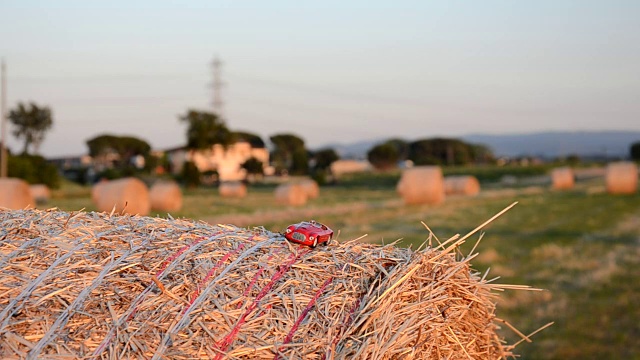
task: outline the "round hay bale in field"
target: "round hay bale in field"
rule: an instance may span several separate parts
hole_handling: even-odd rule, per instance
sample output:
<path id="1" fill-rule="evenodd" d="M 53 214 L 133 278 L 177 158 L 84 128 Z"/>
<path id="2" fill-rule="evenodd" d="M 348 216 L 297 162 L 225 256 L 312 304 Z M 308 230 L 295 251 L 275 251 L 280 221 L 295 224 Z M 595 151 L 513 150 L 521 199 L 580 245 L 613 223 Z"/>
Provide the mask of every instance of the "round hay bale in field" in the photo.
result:
<path id="1" fill-rule="evenodd" d="M 306 190 L 302 186 L 298 184 L 291 184 L 282 184 L 277 187 L 274 192 L 275 198 L 277 203 L 282 204 L 289 205 L 298 206 L 306 204 L 308 196 Z"/>
<path id="2" fill-rule="evenodd" d="M 35 202 L 29 184 L 22 179 L 14 178 L 0 178 L 0 207 L 16 210 L 25 208 L 29 206 L 31 207 L 35 207 Z"/>
<path id="3" fill-rule="evenodd" d="M 93 203 L 96 204 L 98 200 L 99 193 L 101 192 L 100 187 L 106 183 L 110 181 L 106 179 L 101 179 L 92 186 L 91 193 L 91 198 Z"/>
<path id="4" fill-rule="evenodd" d="M 169 359 L 173 358 L 330 359 L 394 359 L 404 353 L 415 359 L 498 359 L 510 356 L 513 347 L 505 345 L 496 332 L 500 324 L 495 315 L 495 299 L 501 289 L 516 287 L 494 283 L 470 268 L 470 257 L 457 257 L 457 249 L 465 240 L 459 239 L 437 248 L 426 246 L 422 251 L 356 242 L 332 243 L 321 251 L 287 242 L 281 235 L 256 228 L 249 230 L 227 225 L 213 226 L 203 222 L 98 213 L 24 210 L 0 212 L 0 319 L 0 358 L 128 358 Z"/>
<path id="5" fill-rule="evenodd" d="M 632 162 L 615 162 L 607 165 L 605 179 L 607 191 L 611 194 L 632 194 L 637 191 L 638 183 L 638 168 L 636 164 Z"/>
<path id="6" fill-rule="evenodd" d="M 174 181 L 163 180 L 155 182 L 151 187 L 149 191 L 149 195 L 152 209 L 159 211 L 173 212 L 178 211 L 182 208 L 183 200 L 182 192 L 178 184 Z"/>
<path id="7" fill-rule="evenodd" d="M 314 199 L 318 198 L 320 194 L 320 190 L 319 186 L 317 182 L 311 179 L 303 179 L 298 182 L 299 185 L 303 187 L 307 195 L 308 200 L 309 199 Z"/>
<path id="8" fill-rule="evenodd" d="M 50 200 L 51 196 L 51 194 L 50 190 L 47 185 L 43 184 L 33 184 L 35 185 L 30 185 L 30 190 L 33 197 L 36 202 L 42 204 L 46 203 Z"/>
<path id="9" fill-rule="evenodd" d="M 444 184 L 442 172 L 439 166 L 419 166 L 404 170 L 397 186 L 397 191 L 403 198 L 406 204 L 439 204 L 443 202 L 445 198 Z"/>
<path id="10" fill-rule="evenodd" d="M 551 174 L 552 188 L 558 190 L 566 190 L 574 188 L 575 180 L 574 173 L 572 169 L 568 167 L 562 167 L 560 168 L 556 168 L 552 170 Z"/>
<path id="11" fill-rule="evenodd" d="M 93 198 L 98 211 L 110 212 L 115 208 L 115 213 L 121 213 L 145 215 L 149 214 L 151 206 L 148 189 L 144 182 L 136 178 L 125 178 L 121 179 L 99 183 L 94 186 L 92 193 Z"/>
<path id="12" fill-rule="evenodd" d="M 480 193 L 480 184 L 476 177 L 472 176 L 448 176 L 444 178 L 444 186 L 446 195 L 459 195 L 474 196 Z"/>
<path id="13" fill-rule="evenodd" d="M 244 198 L 247 194 L 247 187 L 244 183 L 240 182 L 222 182 L 219 186 L 219 192 L 220 196 L 224 197 L 235 198 Z"/>

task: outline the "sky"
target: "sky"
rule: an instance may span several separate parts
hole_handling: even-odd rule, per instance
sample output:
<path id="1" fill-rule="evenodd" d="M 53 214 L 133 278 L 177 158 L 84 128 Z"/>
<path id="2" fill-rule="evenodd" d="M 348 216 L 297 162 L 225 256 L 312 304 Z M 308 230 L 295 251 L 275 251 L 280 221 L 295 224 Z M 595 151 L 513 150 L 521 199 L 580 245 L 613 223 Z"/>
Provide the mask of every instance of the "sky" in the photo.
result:
<path id="1" fill-rule="evenodd" d="M 190 109 L 212 111 L 212 60 L 217 56 L 221 61 L 223 115 L 228 128 L 256 133 L 266 140 L 273 134 L 292 133 L 302 137 L 310 149 L 330 144 L 396 137 L 409 140 L 438 136 L 456 137 L 474 133 L 500 134 L 574 130 L 640 130 L 640 1 L 543 0 L 539 1 L 283 1 L 61 1 L 0 0 L 0 55 L 7 63 L 8 108 L 30 101 L 52 108 L 54 124 L 39 150 L 46 158 L 87 154 L 86 140 L 102 134 L 131 135 L 148 141 L 154 149 L 165 149 L 186 144 L 186 125 L 178 119 Z M 13 151 L 21 150 L 21 144 L 10 134 L 8 144 Z"/>

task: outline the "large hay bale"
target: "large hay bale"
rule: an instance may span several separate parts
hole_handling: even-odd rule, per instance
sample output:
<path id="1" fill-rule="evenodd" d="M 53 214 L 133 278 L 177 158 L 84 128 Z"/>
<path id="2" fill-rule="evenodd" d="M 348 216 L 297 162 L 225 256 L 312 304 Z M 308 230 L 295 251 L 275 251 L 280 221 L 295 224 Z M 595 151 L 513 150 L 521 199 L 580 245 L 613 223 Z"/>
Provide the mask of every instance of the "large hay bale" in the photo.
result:
<path id="1" fill-rule="evenodd" d="M 558 190 L 566 190 L 574 188 L 575 180 L 574 173 L 572 169 L 568 167 L 559 167 L 561 168 L 556 168 L 552 170 L 551 174 L 552 188 Z"/>
<path id="2" fill-rule="evenodd" d="M 301 185 L 292 183 L 282 184 L 276 188 L 274 193 L 276 202 L 280 204 L 297 206 L 304 205 L 307 201 L 308 196 L 306 191 Z"/>
<path id="3" fill-rule="evenodd" d="M 151 207 L 148 188 L 141 180 L 134 178 L 125 178 L 121 179 L 99 183 L 94 186 L 92 193 L 92 197 L 98 211 L 110 212 L 115 208 L 115 213 L 121 213 L 145 215 L 149 214 Z"/>
<path id="4" fill-rule="evenodd" d="M 32 195 L 34 199 L 37 203 L 42 203 L 42 204 L 46 203 L 50 200 L 51 196 L 51 194 L 50 190 L 48 186 L 44 184 L 33 184 L 35 185 L 30 185 L 30 190 Z"/>
<path id="5" fill-rule="evenodd" d="M 26 208 L 27 206 L 35 207 L 35 201 L 33 197 L 28 183 L 21 179 L 15 178 L 0 178 L 0 207 L 17 210 Z"/>
<path id="6" fill-rule="evenodd" d="M 335 241 L 321 251 L 285 242 L 281 234 L 191 221 L 99 213 L 25 210 L 0 212 L 0 358 L 181 358 L 320 359 L 394 359 L 403 353 L 414 359 L 506 359 L 512 348 L 503 344 L 496 331 L 495 298 L 502 288 L 469 267 L 472 256 L 461 258 L 455 256 L 464 239 L 436 248 L 428 246 L 419 251 L 387 245 Z"/>
<path id="7" fill-rule="evenodd" d="M 632 194 L 637 191 L 638 183 L 638 168 L 636 164 L 632 162 L 614 162 L 607 165 L 605 179 L 607 191 L 611 194 Z"/>
<path id="8" fill-rule="evenodd" d="M 401 178 L 397 186 L 397 191 L 403 198 L 406 204 L 439 204 L 443 202 L 445 198 L 443 175 L 440 167 L 434 166 L 417 166 L 403 171 Z"/>
<path id="9" fill-rule="evenodd" d="M 163 180 L 155 182 L 151 187 L 149 191 L 149 195 L 152 209 L 159 211 L 173 212 L 178 211 L 182 208 L 183 200 L 182 192 L 178 184 L 174 181 Z"/>
<path id="10" fill-rule="evenodd" d="M 240 182 L 222 182 L 219 186 L 219 192 L 220 196 L 224 197 L 235 198 L 244 198 L 247 194 L 247 187 L 244 183 Z"/>
<path id="11" fill-rule="evenodd" d="M 309 199 L 314 199 L 318 198 L 320 194 L 320 190 L 319 186 L 317 182 L 311 179 L 303 179 L 298 182 L 299 185 L 303 187 L 307 195 L 308 200 Z"/>
<path id="12" fill-rule="evenodd" d="M 444 186 L 446 195 L 459 195 L 474 196 L 480 193 L 480 184 L 476 177 L 472 176 L 448 176 L 444 178 Z"/>

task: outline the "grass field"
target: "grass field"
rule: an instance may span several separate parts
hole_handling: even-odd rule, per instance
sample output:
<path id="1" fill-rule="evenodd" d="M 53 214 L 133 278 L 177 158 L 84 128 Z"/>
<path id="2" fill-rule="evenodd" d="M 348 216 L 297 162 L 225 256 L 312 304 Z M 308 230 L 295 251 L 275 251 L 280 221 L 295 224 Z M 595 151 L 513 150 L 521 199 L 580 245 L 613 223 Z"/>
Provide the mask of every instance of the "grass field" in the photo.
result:
<path id="1" fill-rule="evenodd" d="M 186 192 L 183 211 L 171 215 L 202 220 L 213 223 L 231 223 L 242 227 L 263 226 L 269 230 L 280 231 L 288 224 L 311 218 L 327 224 L 335 230 L 341 242 L 367 235 L 363 241 L 388 243 L 400 239 L 401 246 L 418 246 L 429 236 L 421 221 L 425 222 L 441 240 L 457 234 L 465 234 L 516 200 L 518 205 L 488 226 L 477 250 L 481 253 L 472 263 L 481 272 L 490 267 L 490 274 L 501 277 L 498 282 L 529 285 L 546 290 L 542 292 L 513 291 L 502 294 L 498 306 L 498 315 L 513 324 L 524 333 L 529 333 L 550 321 L 556 322 L 553 326 L 534 336 L 534 343 L 523 343 L 515 350 L 525 359 L 587 359 L 640 358 L 640 282 L 640 195 L 612 196 L 605 193 L 601 178 L 582 182 L 572 191 L 563 192 L 551 191 L 545 186 L 522 186 L 511 188 L 484 185 L 485 190 L 477 198 L 450 197 L 440 206 L 405 206 L 394 192 L 396 174 L 352 177 L 339 185 L 321 188 L 321 198 L 310 201 L 305 207 L 296 208 L 273 204 L 273 188 L 266 186 L 251 188 L 245 199 L 226 199 L 219 197 L 214 189 L 200 189 Z M 47 207 L 54 206 L 64 210 L 94 210 L 89 197 L 89 189 L 67 185 L 57 192 Z M 503 332 L 509 344 L 520 339 L 507 329 Z M 475 236 L 462 248 L 463 254 L 469 251 L 479 236 Z"/>

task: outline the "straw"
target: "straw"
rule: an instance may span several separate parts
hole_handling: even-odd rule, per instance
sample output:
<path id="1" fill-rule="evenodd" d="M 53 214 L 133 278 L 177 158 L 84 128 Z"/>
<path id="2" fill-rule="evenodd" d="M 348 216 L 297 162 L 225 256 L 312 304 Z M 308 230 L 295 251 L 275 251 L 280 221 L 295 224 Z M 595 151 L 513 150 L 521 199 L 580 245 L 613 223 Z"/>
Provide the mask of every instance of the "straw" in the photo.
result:
<path id="1" fill-rule="evenodd" d="M 111 359 L 120 358 L 178 359 L 209 358 L 216 359 L 415 359 L 468 358 L 498 359 L 514 356 L 514 345 L 506 345 L 496 331 L 504 324 L 526 341 L 531 340 L 506 321 L 495 317 L 497 293 L 506 290 L 538 290 L 520 285 L 498 284 L 472 269 L 470 261 L 474 256 L 461 257 L 459 247 L 469 236 L 456 236 L 433 247 L 427 242 L 416 251 L 399 247 L 394 243 L 383 246 L 354 241 L 334 242 L 318 250 L 287 242 L 282 235 L 259 228 L 239 228 L 232 225 L 216 225 L 184 219 L 160 218 L 89 212 L 70 213 L 54 210 L 0 210 L 0 358 L 59 358 Z"/>

